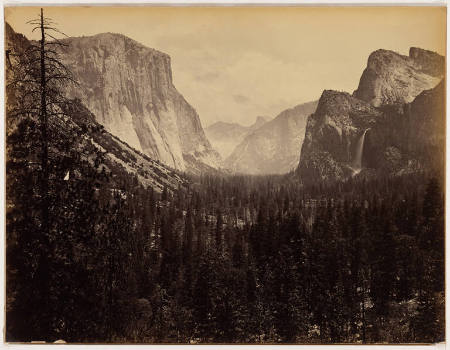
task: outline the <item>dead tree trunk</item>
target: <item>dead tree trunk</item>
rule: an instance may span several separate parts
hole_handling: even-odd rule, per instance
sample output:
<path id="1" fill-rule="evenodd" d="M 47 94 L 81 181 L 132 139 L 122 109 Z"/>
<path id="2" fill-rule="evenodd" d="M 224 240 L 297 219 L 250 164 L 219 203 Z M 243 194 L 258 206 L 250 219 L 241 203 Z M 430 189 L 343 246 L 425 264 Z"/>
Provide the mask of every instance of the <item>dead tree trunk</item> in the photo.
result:
<path id="1" fill-rule="evenodd" d="M 41 98 L 40 115 L 41 113 L 41 137 L 42 157 L 41 161 L 42 173 L 42 226 L 43 234 L 48 237 L 49 233 L 49 193 L 48 195 L 49 181 L 48 156 L 48 144 L 47 125 L 48 123 L 47 118 L 46 77 L 45 54 L 45 37 L 44 24 L 43 9 L 41 9 L 40 20 L 41 37 L 40 46 L 40 76 Z"/>
<path id="2" fill-rule="evenodd" d="M 43 289 L 43 301 L 45 310 L 51 309 L 50 292 L 51 275 L 50 266 L 51 256 L 49 214 L 49 178 L 48 155 L 48 135 L 47 130 L 48 126 L 46 86 L 45 44 L 45 34 L 43 10 L 41 7 L 40 20 L 40 29 L 41 33 L 40 48 L 40 93 L 41 97 L 40 104 L 40 118 L 41 140 L 41 163 L 42 177 L 41 181 L 42 201 L 41 205 L 42 215 L 42 241 L 44 248 L 41 254 L 40 269 L 42 270 L 40 276 Z M 52 323 L 51 316 L 43 320 L 44 331 L 46 336 L 50 335 L 52 328 Z"/>

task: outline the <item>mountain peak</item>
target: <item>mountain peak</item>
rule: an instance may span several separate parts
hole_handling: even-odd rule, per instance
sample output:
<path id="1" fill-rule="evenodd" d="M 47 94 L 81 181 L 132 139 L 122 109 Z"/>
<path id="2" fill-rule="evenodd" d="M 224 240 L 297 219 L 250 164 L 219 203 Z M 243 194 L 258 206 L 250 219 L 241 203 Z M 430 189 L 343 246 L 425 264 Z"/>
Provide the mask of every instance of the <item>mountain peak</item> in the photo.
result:
<path id="1" fill-rule="evenodd" d="M 401 104 L 411 102 L 421 91 L 430 89 L 437 85 L 444 75 L 445 71 L 445 58 L 434 52 L 414 47 L 409 49 L 409 56 L 405 56 L 390 50 L 379 49 L 371 53 L 368 59 L 367 66 L 362 75 L 360 81 L 358 88 L 352 95 L 371 104 L 376 107 L 383 105 Z"/>
<path id="2" fill-rule="evenodd" d="M 353 110 L 365 111 L 369 112 L 372 108 L 370 105 L 363 101 L 358 99 L 346 92 L 331 90 L 324 90 L 319 100 L 317 108 L 315 114 L 325 116 L 325 115 L 332 116 L 346 115 Z"/>
<path id="3" fill-rule="evenodd" d="M 168 54 L 147 46 L 123 34 L 111 32 L 106 32 L 88 36 L 71 37 L 60 40 L 77 46 L 96 47 L 104 49 L 109 48 L 108 52 L 114 49 L 124 51 L 125 53 L 142 54 L 148 54 L 160 56 L 162 57 L 170 63 L 170 57 Z M 102 53 L 100 49 L 98 53 Z"/>
<path id="4" fill-rule="evenodd" d="M 268 122 L 269 118 L 262 116 L 257 116 L 255 122 L 251 125 L 249 127 L 250 130 L 255 130 L 262 126 L 263 125 Z"/>
<path id="5" fill-rule="evenodd" d="M 420 48 L 416 47 L 410 47 L 409 52 L 409 57 L 414 58 L 412 59 L 417 59 L 421 57 L 425 57 L 430 60 L 434 59 L 439 60 L 443 59 L 443 56 L 442 56 L 437 53 L 433 51 Z"/>
<path id="6" fill-rule="evenodd" d="M 440 55 L 435 52 L 415 47 L 411 47 L 409 51 L 409 57 L 414 60 L 415 64 L 421 71 L 434 77 L 442 77 L 444 72 L 445 62 L 445 57 Z"/>
<path id="7" fill-rule="evenodd" d="M 259 124 L 267 122 L 269 118 L 264 116 L 257 116 L 254 124 Z"/>

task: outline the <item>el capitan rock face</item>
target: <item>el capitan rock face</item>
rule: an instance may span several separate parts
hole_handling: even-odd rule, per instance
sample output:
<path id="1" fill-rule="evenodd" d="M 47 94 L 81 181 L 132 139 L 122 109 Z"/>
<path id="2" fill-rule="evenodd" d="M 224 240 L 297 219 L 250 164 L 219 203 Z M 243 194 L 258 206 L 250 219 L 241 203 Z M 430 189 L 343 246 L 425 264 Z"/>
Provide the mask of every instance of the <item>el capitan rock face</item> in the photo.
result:
<path id="1" fill-rule="evenodd" d="M 77 87 L 69 87 L 66 92 L 72 98 L 80 98 L 96 117 L 97 121 L 104 125 L 107 130 L 136 149 L 176 169 L 196 172 L 198 163 L 208 167 L 217 168 L 220 163 L 220 156 L 212 148 L 204 133 L 199 117 L 195 110 L 173 86 L 170 57 L 166 54 L 144 46 L 129 38 L 119 34 L 106 33 L 88 37 L 67 38 L 63 41 L 69 45 L 62 53 L 62 58 L 72 71 L 76 80 L 81 84 Z"/>
<path id="2" fill-rule="evenodd" d="M 368 61 L 367 66 L 362 75 L 360 81 L 358 88 L 353 95 L 357 98 L 370 103 L 374 106 L 409 103 L 418 95 L 423 91 L 433 88 L 441 81 L 445 73 L 445 58 L 434 52 L 412 47 L 408 57 L 389 50 L 377 50 L 370 55 Z"/>
<path id="3" fill-rule="evenodd" d="M 444 165 L 442 156 L 445 137 L 445 85 L 442 79 L 444 70 L 444 57 L 432 52 L 411 47 L 409 56 L 403 56 L 390 51 L 378 50 L 370 55 L 368 66 L 362 75 L 359 87 L 352 96 L 344 92 L 324 91 L 320 100 L 316 112 L 308 118 L 305 139 L 302 148 L 298 172 L 303 182 L 308 183 L 320 180 L 331 181 L 343 179 L 356 174 L 373 171 L 385 174 L 397 174 L 429 168 L 438 170 Z"/>
<path id="4" fill-rule="evenodd" d="M 96 117 L 85 107 L 81 101 L 76 99 L 65 105 L 63 117 L 52 117 L 49 126 L 51 133 L 51 149 L 59 144 L 64 144 L 64 140 L 76 137 L 77 141 L 71 145 L 73 151 L 78 153 L 79 157 L 88 164 L 93 164 L 99 152 L 103 154 L 102 160 L 96 171 L 104 171 L 104 175 L 109 174 L 112 178 L 133 177 L 142 185 L 147 188 L 151 188 L 161 194 L 164 188 L 174 190 L 185 184 L 187 180 L 168 167 L 129 146 L 121 140 L 105 130 L 103 125 L 99 124 L 95 119 Z M 13 77 L 12 70 L 18 63 L 15 57 L 25 51 L 30 45 L 30 41 L 23 35 L 15 32 L 7 22 L 5 28 L 5 47 L 12 55 L 6 70 L 6 79 L 7 83 L 5 91 L 8 101 L 6 115 L 7 135 L 13 134 L 20 119 L 10 116 L 11 109 L 17 106 L 21 102 L 16 98 L 21 96 L 16 86 L 8 84 Z M 76 178 L 82 176 L 78 168 L 65 164 L 64 174 L 69 168 L 71 176 Z M 30 148 L 34 147 L 29 139 L 23 139 L 23 144 Z M 98 177 L 99 182 L 103 181 Z"/>
<path id="5" fill-rule="evenodd" d="M 233 172 L 251 174 L 282 174 L 294 170 L 297 166 L 299 161 L 298 152 L 304 137 L 307 117 L 317 108 L 317 101 L 299 105 L 293 108 L 284 111 L 275 118 L 261 127 L 247 135 L 228 158 L 224 162 L 225 167 Z"/>

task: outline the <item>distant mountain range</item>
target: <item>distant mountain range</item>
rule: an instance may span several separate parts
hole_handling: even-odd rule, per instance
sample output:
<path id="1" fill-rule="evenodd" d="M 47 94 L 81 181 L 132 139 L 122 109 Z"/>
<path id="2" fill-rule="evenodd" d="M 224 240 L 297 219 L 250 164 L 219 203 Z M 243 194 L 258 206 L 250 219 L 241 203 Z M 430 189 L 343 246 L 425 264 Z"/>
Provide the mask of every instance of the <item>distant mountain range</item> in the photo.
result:
<path id="1" fill-rule="evenodd" d="M 253 124 L 249 126 L 244 126 L 238 123 L 229 123 L 220 121 L 213 124 L 206 128 L 205 131 L 206 135 L 213 146 L 220 154 L 224 159 L 230 155 L 238 144 L 248 135 L 266 123 L 269 119 L 268 117 L 258 116 Z"/>
<path id="2" fill-rule="evenodd" d="M 318 102 L 314 101 L 299 105 L 281 112 L 278 116 L 247 135 L 236 147 L 234 151 L 224 160 L 224 167 L 236 173 L 259 174 L 282 174 L 296 169 L 299 161 L 299 149 L 302 145 L 305 132 L 307 117 L 315 111 Z"/>

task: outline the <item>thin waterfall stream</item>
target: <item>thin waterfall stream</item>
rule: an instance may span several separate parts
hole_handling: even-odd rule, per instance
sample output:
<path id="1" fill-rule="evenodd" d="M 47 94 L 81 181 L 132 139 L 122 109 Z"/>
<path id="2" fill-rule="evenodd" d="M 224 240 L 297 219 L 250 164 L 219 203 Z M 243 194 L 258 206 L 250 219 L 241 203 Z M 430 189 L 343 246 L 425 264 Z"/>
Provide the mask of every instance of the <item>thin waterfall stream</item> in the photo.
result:
<path id="1" fill-rule="evenodd" d="M 353 175 L 359 174 L 361 172 L 362 168 L 362 157 L 364 145 L 364 142 L 366 134 L 369 129 L 365 129 L 362 135 L 361 136 L 358 140 L 356 147 L 356 151 L 354 159 L 352 163 Z"/>

